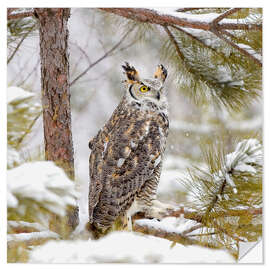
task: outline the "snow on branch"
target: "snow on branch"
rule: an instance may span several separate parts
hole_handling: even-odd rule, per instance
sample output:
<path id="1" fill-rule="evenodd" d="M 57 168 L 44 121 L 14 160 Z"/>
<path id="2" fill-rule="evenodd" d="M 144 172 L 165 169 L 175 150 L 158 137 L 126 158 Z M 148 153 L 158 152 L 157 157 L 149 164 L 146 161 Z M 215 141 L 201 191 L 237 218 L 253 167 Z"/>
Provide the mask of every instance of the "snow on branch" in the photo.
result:
<path id="1" fill-rule="evenodd" d="M 53 162 L 44 161 L 35 162 L 25 163 L 20 166 L 7 171 L 7 179 L 8 194 L 10 194 L 8 202 L 8 207 L 13 208 L 17 207 L 19 211 L 26 211 L 25 207 L 19 204 L 20 200 L 28 199 L 39 204 L 44 208 L 53 213 L 60 216 L 65 216 L 67 206 L 76 206 L 76 197 L 78 196 L 78 192 L 76 191 L 74 182 L 69 179 L 61 168 L 57 167 Z"/>
<path id="2" fill-rule="evenodd" d="M 58 239 L 59 237 L 60 236 L 56 233 L 48 230 L 49 231 L 36 232 L 26 233 L 12 234 L 8 234 L 7 237 L 8 247 L 10 248 L 14 246 L 18 243 L 22 242 L 28 245 L 34 245 L 39 244 L 42 242 L 52 239 Z"/>
<path id="3" fill-rule="evenodd" d="M 237 192 L 236 186 L 231 176 L 233 174 L 239 172 L 245 173 L 256 174 L 257 173 L 256 166 L 262 167 L 262 160 L 263 162 L 262 153 L 262 146 L 257 139 L 250 139 L 248 140 L 244 140 L 238 143 L 236 147 L 235 151 L 225 156 L 225 167 L 223 172 L 223 176 L 225 172 L 225 177 L 228 184 L 232 186 L 235 192 Z"/>
<path id="4" fill-rule="evenodd" d="M 218 236 L 216 239 L 223 244 L 230 246 L 240 241 L 247 242 L 256 241 L 262 234 L 262 165 L 263 156 L 261 143 L 256 139 L 246 139 L 241 141 L 235 146 L 235 150 L 228 154 L 224 154 L 225 150 L 221 147 L 215 146 L 210 147 L 208 151 L 205 151 L 206 162 L 209 169 L 193 167 L 190 171 L 190 175 L 186 180 L 186 184 L 189 191 L 191 213 L 183 215 L 186 218 L 194 219 L 192 215 L 195 212 L 196 221 L 202 224 L 211 230 L 213 229 Z"/>
<path id="5" fill-rule="evenodd" d="M 21 101 L 24 100 L 31 98 L 35 96 L 35 94 L 25 90 L 19 87 L 13 86 L 7 88 L 7 103 L 10 104 L 16 103 Z"/>
<path id="6" fill-rule="evenodd" d="M 187 28 L 207 31 L 216 35 L 220 40 L 224 41 L 244 55 L 248 57 L 258 65 L 263 66 L 258 56 L 239 46 L 234 42 L 224 37 L 226 30 L 231 30 L 262 31 L 262 23 L 253 23 L 248 16 L 242 19 L 228 19 L 227 17 L 232 14 L 238 12 L 242 8 L 232 8 L 221 14 L 216 13 L 198 14 L 191 14 L 183 12 L 179 12 L 174 8 L 104 8 L 100 8 L 101 10 L 119 15 L 126 18 L 141 22 L 160 25 L 164 28 L 172 42 L 174 42 L 173 36 L 170 32 L 168 26 L 173 27 L 184 33 L 187 32 L 180 28 Z M 176 47 L 178 54 L 182 60 L 180 49 Z M 198 39 L 189 33 L 185 33 L 193 38 Z M 208 47 L 205 43 L 205 47 Z"/>
<path id="7" fill-rule="evenodd" d="M 18 19 L 32 16 L 34 15 L 34 9 L 32 8 L 8 8 L 7 16 L 8 20 L 14 19 Z"/>
<path id="8" fill-rule="evenodd" d="M 16 221 L 10 220 L 9 219 L 7 223 L 8 233 L 31 232 L 35 232 L 46 231 L 47 229 L 47 228 L 38 223 L 34 222 Z"/>
<path id="9" fill-rule="evenodd" d="M 218 18 L 219 18 L 220 14 L 215 13 L 203 14 L 189 14 L 182 12 L 177 12 L 176 9 L 170 8 L 153 8 L 149 9 L 145 8 L 99 8 L 102 10 L 122 16 L 131 19 L 142 22 L 149 23 L 158 24 L 164 26 L 173 25 L 177 25 L 183 27 L 188 27 L 196 29 L 206 30 L 210 30 L 214 26 L 213 21 Z M 223 19 L 223 24 L 218 24 L 218 28 L 222 29 L 239 30 L 262 30 L 262 24 L 245 24 L 246 20 L 232 19 Z"/>

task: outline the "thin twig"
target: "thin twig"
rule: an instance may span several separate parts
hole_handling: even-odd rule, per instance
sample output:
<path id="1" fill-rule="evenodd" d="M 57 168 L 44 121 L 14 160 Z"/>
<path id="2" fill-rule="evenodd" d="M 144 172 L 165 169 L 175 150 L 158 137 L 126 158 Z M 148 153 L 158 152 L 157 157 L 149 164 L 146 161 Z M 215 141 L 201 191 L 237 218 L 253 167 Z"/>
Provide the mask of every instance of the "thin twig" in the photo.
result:
<path id="1" fill-rule="evenodd" d="M 18 87 L 22 86 L 25 82 L 26 81 L 27 81 L 34 72 L 36 72 L 37 69 L 40 63 L 40 59 L 38 59 L 36 65 L 34 67 L 22 81 L 17 84 Z"/>
<path id="2" fill-rule="evenodd" d="M 167 26 L 163 26 L 164 29 L 168 35 L 171 41 L 174 45 L 178 55 L 181 59 L 181 60 L 185 61 L 185 58 L 179 47 L 177 42 L 175 38 Z"/>
<path id="3" fill-rule="evenodd" d="M 212 21 L 213 24 L 216 25 L 223 19 L 236 12 L 242 9 L 240 8 L 232 8 L 228 10 L 223 13 Z"/>
<path id="4" fill-rule="evenodd" d="M 19 139 L 16 146 L 16 149 L 19 149 L 19 147 L 23 141 L 26 136 L 32 128 L 41 115 L 42 113 L 42 109 L 33 120 L 26 131 L 24 133 Z"/>
<path id="5" fill-rule="evenodd" d="M 201 8 L 203 7 L 199 8 L 180 8 L 175 11 L 180 12 L 186 12 L 195 10 L 204 9 L 206 8 Z"/>
<path id="6" fill-rule="evenodd" d="M 77 43 L 73 42 L 70 42 L 70 44 L 76 47 L 81 53 L 80 57 L 78 58 L 74 64 L 74 67 L 73 65 L 71 72 L 70 70 L 70 74 L 73 74 L 76 70 L 78 66 L 81 62 L 82 58 L 83 60 L 83 56 L 84 56 L 88 63 L 88 65 L 91 65 L 91 61 L 89 56 L 84 49 L 80 47 Z"/>
<path id="7" fill-rule="evenodd" d="M 190 237 L 194 237 L 209 236 L 218 234 L 218 232 L 211 232 L 209 233 L 205 233 L 191 234 L 187 235 Z"/>
<path id="8" fill-rule="evenodd" d="M 70 87 L 72 85 L 83 76 L 92 68 L 104 59 L 109 56 L 110 56 L 113 51 L 118 48 L 118 47 L 132 31 L 135 28 L 131 28 L 133 29 L 128 30 L 119 41 L 108 51 L 101 57 L 91 64 L 79 75 L 70 83 Z"/>
<path id="9" fill-rule="evenodd" d="M 89 65 L 91 64 L 91 60 L 90 60 L 89 56 L 83 48 L 82 48 L 76 43 L 71 42 L 72 45 L 76 46 L 79 50 L 85 57 Z"/>
<path id="10" fill-rule="evenodd" d="M 29 30 L 29 31 L 24 34 L 20 41 L 17 45 L 12 54 L 8 59 L 7 62 L 7 64 L 9 64 L 11 60 L 12 60 L 16 53 L 19 49 L 23 42 L 30 33 L 32 32 L 36 25 L 36 22 Z"/>

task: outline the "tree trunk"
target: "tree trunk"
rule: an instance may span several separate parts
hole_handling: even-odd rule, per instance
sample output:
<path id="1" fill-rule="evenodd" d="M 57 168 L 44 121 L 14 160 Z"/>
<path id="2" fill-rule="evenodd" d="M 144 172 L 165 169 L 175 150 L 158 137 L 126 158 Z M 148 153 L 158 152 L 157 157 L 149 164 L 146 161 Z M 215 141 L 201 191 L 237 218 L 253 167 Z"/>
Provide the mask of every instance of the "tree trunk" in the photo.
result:
<path id="1" fill-rule="evenodd" d="M 54 162 L 63 169 L 70 178 L 74 181 L 74 157 L 72 137 L 71 120 L 70 95 L 69 72 L 68 36 L 68 29 L 67 24 L 70 13 L 70 9 L 66 8 L 36 8 L 35 13 L 39 21 L 41 70 L 41 83 L 43 115 L 44 136 L 45 150 L 45 158 Z M 73 228 L 77 223 L 77 217 L 73 209 L 69 214 L 69 223 Z"/>

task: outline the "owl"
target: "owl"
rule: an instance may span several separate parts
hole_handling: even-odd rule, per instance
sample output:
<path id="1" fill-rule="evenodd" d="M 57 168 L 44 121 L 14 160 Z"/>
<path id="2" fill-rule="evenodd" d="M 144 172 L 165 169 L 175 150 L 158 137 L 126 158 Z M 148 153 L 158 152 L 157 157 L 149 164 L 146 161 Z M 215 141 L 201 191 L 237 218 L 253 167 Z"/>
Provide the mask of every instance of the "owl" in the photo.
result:
<path id="1" fill-rule="evenodd" d="M 162 64 L 158 66 L 152 78 L 144 79 L 140 78 L 138 71 L 126 62 L 122 67 L 127 78 L 125 81 L 126 87 L 125 92 L 122 99 L 109 120 L 93 139 L 89 143 L 89 147 L 91 151 L 89 162 L 90 181 L 89 194 L 89 230 L 104 231 L 112 227 L 118 217 L 128 216 L 130 221 L 130 216 L 137 212 L 143 212 L 150 217 L 159 217 L 163 210 L 166 211 L 167 207 L 157 200 L 156 195 L 157 188 L 161 172 L 163 158 L 169 129 L 168 110 L 168 106 L 166 92 L 163 87 L 167 75 L 167 71 Z"/>

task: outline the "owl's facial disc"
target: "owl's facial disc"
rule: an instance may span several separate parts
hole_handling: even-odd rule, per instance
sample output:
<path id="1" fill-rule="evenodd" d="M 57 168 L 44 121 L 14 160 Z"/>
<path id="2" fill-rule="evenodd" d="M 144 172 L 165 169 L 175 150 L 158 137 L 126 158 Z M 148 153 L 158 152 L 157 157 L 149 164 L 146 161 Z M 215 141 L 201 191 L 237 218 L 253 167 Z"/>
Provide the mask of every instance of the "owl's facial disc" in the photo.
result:
<path id="1" fill-rule="evenodd" d="M 159 90 L 155 88 L 151 85 L 146 85 L 146 84 L 142 82 L 137 82 L 139 83 L 131 84 L 129 87 L 129 93 L 131 97 L 137 101 L 141 101 L 142 102 L 145 100 L 149 100 L 153 102 L 158 103 L 161 97 L 161 95 L 160 90 Z"/>

